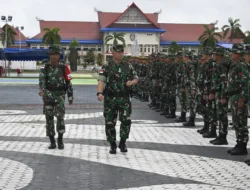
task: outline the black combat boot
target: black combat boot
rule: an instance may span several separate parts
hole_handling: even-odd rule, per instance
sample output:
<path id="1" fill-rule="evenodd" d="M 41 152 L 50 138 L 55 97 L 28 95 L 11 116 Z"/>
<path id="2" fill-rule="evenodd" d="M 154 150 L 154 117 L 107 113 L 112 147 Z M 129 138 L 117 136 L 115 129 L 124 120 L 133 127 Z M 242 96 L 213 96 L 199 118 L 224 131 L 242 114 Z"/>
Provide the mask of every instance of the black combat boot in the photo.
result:
<path id="1" fill-rule="evenodd" d="M 189 117 L 189 121 L 188 121 L 184 123 L 183 122 L 183 126 L 190 127 L 195 127 L 195 121 L 194 123 L 195 119 L 194 117 Z"/>
<path id="2" fill-rule="evenodd" d="M 116 154 L 116 151 L 117 147 L 116 142 L 113 142 L 109 144 L 111 145 L 109 153 L 112 154 Z"/>
<path id="3" fill-rule="evenodd" d="M 239 146 L 239 141 L 236 141 L 236 145 L 232 148 L 227 150 L 227 153 L 231 154 L 231 152 Z"/>
<path id="4" fill-rule="evenodd" d="M 186 112 L 181 112 L 181 116 L 173 121 L 177 122 L 186 122 Z"/>
<path id="5" fill-rule="evenodd" d="M 247 144 L 243 142 L 239 142 L 237 147 L 233 149 L 230 153 L 232 155 L 247 155 L 248 153 L 247 148 Z"/>
<path id="6" fill-rule="evenodd" d="M 216 138 L 217 137 L 216 130 L 216 125 L 212 125 L 210 131 L 209 131 L 205 133 L 203 133 L 203 136 L 202 134 L 203 138 Z"/>
<path id="7" fill-rule="evenodd" d="M 225 135 L 218 135 L 220 136 L 216 138 L 215 141 L 211 142 L 210 143 L 214 145 L 228 145 L 228 143 L 227 139 Z"/>
<path id="8" fill-rule="evenodd" d="M 205 133 L 209 131 L 209 123 L 204 121 L 204 125 L 202 129 L 197 130 L 197 132 L 201 134 Z"/>
<path id="9" fill-rule="evenodd" d="M 160 103 L 159 106 L 159 108 L 154 111 L 159 112 L 163 111 L 164 106 L 162 106 L 164 105 Z"/>
<path id="10" fill-rule="evenodd" d="M 159 103 L 156 103 L 155 106 L 151 107 L 152 110 L 156 110 L 159 109 L 160 106 Z"/>
<path id="11" fill-rule="evenodd" d="M 215 139 L 208 141 L 212 144 L 217 141 L 218 141 L 219 137 L 216 137 Z"/>
<path id="12" fill-rule="evenodd" d="M 160 115 L 164 115 L 163 116 L 169 115 L 169 108 L 168 107 L 164 107 L 164 110 L 162 111 Z"/>
<path id="13" fill-rule="evenodd" d="M 150 104 L 149 105 L 148 104 L 149 108 L 154 107 L 156 103 L 155 100 L 152 100 Z"/>
<path id="14" fill-rule="evenodd" d="M 250 158 L 248 158 L 244 161 L 249 167 L 250 165 Z"/>
<path id="15" fill-rule="evenodd" d="M 176 118 L 175 110 L 171 110 L 170 114 L 169 114 L 165 116 L 164 117 L 168 119 L 171 119 Z"/>
<path id="16" fill-rule="evenodd" d="M 49 136 L 50 142 L 51 143 L 49 147 L 47 148 L 50 149 L 56 149 L 56 144 L 54 136 Z"/>
<path id="17" fill-rule="evenodd" d="M 119 147 L 121 152 L 127 152 L 128 151 L 125 143 L 126 143 L 126 140 L 122 139 L 121 140 L 119 144 Z"/>
<path id="18" fill-rule="evenodd" d="M 58 145 L 58 149 L 60 149 L 60 150 L 64 149 L 63 137 L 63 133 L 58 133 L 58 140 L 57 138 Z"/>

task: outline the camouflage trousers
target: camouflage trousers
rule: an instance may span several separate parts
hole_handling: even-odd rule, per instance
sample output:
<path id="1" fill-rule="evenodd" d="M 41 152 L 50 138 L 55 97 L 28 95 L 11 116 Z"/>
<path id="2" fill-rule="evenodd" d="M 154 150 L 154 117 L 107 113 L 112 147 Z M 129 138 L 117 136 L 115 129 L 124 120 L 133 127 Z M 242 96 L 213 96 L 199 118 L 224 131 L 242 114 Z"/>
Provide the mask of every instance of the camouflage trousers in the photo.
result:
<path id="1" fill-rule="evenodd" d="M 111 143 L 116 141 L 116 130 L 115 128 L 117 120 L 118 115 L 119 113 L 119 119 L 121 123 L 120 128 L 120 138 L 125 140 L 129 138 L 129 136 L 131 125 L 131 121 L 130 116 L 132 112 L 131 102 L 129 97 L 123 98 L 125 97 L 116 98 L 118 97 L 108 97 L 106 96 L 104 100 L 104 109 L 105 125 L 105 129 L 107 140 L 107 141 Z"/>
<path id="2" fill-rule="evenodd" d="M 65 133 L 65 125 L 64 121 L 65 109 L 65 103 L 64 105 L 65 99 L 65 95 L 59 92 L 53 92 L 45 90 L 45 93 L 43 99 L 44 103 L 43 108 L 43 112 L 46 118 L 46 135 L 49 136 L 55 136 L 55 130 L 54 121 L 54 117 L 58 118 L 57 119 L 57 122 L 56 129 L 58 133 Z"/>
<path id="3" fill-rule="evenodd" d="M 171 86 L 169 87 L 168 96 L 168 101 L 167 103 L 170 110 L 170 111 L 174 111 L 175 113 L 176 109 L 176 86 Z"/>
<path id="4" fill-rule="evenodd" d="M 181 112 L 187 112 L 187 99 L 188 101 L 187 96 L 185 89 L 183 90 L 185 91 L 181 91 L 181 89 L 178 89 L 178 95 L 180 102 L 181 108 Z"/>
<path id="5" fill-rule="evenodd" d="M 198 94 L 196 95 L 197 103 L 196 112 L 202 115 L 203 116 L 204 122 L 209 123 L 209 110 L 208 106 L 207 101 L 203 99 L 203 94 Z"/>
<path id="6" fill-rule="evenodd" d="M 226 137 L 228 133 L 228 115 L 227 117 L 228 107 L 228 101 L 227 99 L 227 103 L 226 103 L 222 105 L 220 101 L 220 98 L 217 98 L 216 101 L 216 108 L 217 116 L 219 124 L 219 136 L 222 137 Z"/>
<path id="7" fill-rule="evenodd" d="M 216 99 L 212 100 L 208 100 L 208 103 L 207 104 L 209 121 L 210 126 L 215 128 L 216 129 L 218 119 L 217 114 L 217 108 Z M 208 99 L 208 95 L 207 98 Z"/>
<path id="8" fill-rule="evenodd" d="M 196 96 L 195 94 L 193 95 L 191 94 L 191 90 L 190 88 L 186 88 L 186 93 L 188 97 L 189 102 L 188 100 L 189 107 L 188 105 L 189 109 L 190 115 L 191 118 L 195 118 L 196 116 L 196 104 L 197 104 L 196 100 Z"/>
<path id="9" fill-rule="evenodd" d="M 249 139 L 248 133 L 249 135 L 249 133 L 247 125 L 248 113 L 248 109 L 247 104 L 242 108 L 238 108 L 238 101 L 240 96 L 239 95 L 235 95 L 231 97 L 231 106 L 232 114 L 233 126 L 235 129 L 237 142 L 240 142 L 247 143 Z"/>

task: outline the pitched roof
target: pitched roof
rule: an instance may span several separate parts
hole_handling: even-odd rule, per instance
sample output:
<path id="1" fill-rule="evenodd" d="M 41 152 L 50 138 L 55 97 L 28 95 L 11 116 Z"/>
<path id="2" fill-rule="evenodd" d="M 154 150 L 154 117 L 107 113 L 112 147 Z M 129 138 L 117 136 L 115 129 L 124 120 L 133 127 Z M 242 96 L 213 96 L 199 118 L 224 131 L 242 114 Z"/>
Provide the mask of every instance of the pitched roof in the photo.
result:
<path id="1" fill-rule="evenodd" d="M 240 29 L 240 33 L 239 33 L 233 38 L 232 43 L 242 43 L 244 41 L 245 35 Z M 227 34 L 227 35 L 224 39 L 223 41 L 230 43 L 230 41 L 231 29 Z M 222 38 L 224 34 L 224 32 L 222 31 L 218 33 L 221 34 Z"/>
<path id="2" fill-rule="evenodd" d="M 151 14 L 145 14 L 134 2 L 122 13 L 114 13 L 117 15 L 113 15 L 111 16 L 110 14 L 110 18 L 107 20 L 112 20 L 109 22 L 107 22 L 108 24 L 105 23 L 104 28 L 107 28 L 108 27 L 115 22 L 130 8 L 134 6 L 144 15 L 146 19 L 150 22 L 157 28 L 159 28 L 158 23 L 158 14 L 154 13 L 154 14 L 149 13 Z M 112 16 L 117 16 L 115 17 L 111 19 Z M 108 16 L 107 17 L 108 19 Z"/>
<path id="3" fill-rule="evenodd" d="M 166 32 L 165 33 L 161 35 L 161 41 L 166 41 L 170 42 L 170 41 L 189 42 L 198 42 L 198 39 L 200 35 L 204 32 L 204 24 L 185 24 L 167 23 L 159 23 L 159 25 L 161 28 L 166 30 Z M 215 26 L 212 24 L 207 25 L 211 28 Z"/>
<path id="4" fill-rule="evenodd" d="M 20 40 L 22 41 L 26 41 L 27 39 L 27 37 L 20 31 L 15 28 L 15 27 L 8 24 L 7 24 L 10 29 L 15 33 L 15 37 L 14 35 L 15 39 L 15 41 L 19 41 L 19 32 L 20 34 Z M 2 27 L 2 31 L 3 31 L 6 25 L 6 24 Z M 1 29 L 0 31 L 1 33 Z"/>
<path id="5" fill-rule="evenodd" d="M 80 40 L 96 40 L 101 39 L 99 24 L 98 22 L 83 22 L 63 21 L 45 21 L 41 20 L 40 23 L 40 30 L 42 31 L 31 39 L 42 39 L 43 36 L 45 32 L 43 32 L 43 29 L 46 28 L 58 28 L 60 29 L 59 34 L 60 34 L 62 39 L 66 39 L 70 40 L 74 38 Z"/>

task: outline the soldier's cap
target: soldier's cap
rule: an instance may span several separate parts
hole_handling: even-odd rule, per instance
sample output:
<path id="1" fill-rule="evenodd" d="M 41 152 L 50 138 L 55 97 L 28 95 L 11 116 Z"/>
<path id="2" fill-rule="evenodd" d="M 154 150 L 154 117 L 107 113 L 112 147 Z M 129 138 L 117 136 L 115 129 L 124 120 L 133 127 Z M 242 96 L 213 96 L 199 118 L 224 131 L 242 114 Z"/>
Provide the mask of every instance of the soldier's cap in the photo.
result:
<path id="1" fill-rule="evenodd" d="M 225 53 L 225 49 L 222 47 L 217 47 L 213 50 L 213 54 L 223 56 Z"/>
<path id="2" fill-rule="evenodd" d="M 114 50 L 112 51 L 119 52 L 124 52 L 124 46 L 122 45 L 114 45 L 112 49 Z"/>
<path id="3" fill-rule="evenodd" d="M 239 54 L 243 54 L 244 52 L 244 45 L 242 44 L 233 44 L 232 49 L 230 50 L 232 53 Z"/>
<path id="4" fill-rule="evenodd" d="M 192 57 L 192 52 L 190 51 L 184 51 L 183 54 L 183 56 L 188 57 Z"/>
<path id="5" fill-rule="evenodd" d="M 202 54 L 211 55 L 212 55 L 213 51 L 214 50 L 210 47 L 204 47 L 201 52 Z"/>
<path id="6" fill-rule="evenodd" d="M 250 45 L 246 45 L 248 46 L 245 46 L 245 54 L 250 54 Z"/>
<path id="7" fill-rule="evenodd" d="M 48 54 L 51 54 L 49 55 L 54 54 L 60 54 L 61 52 L 60 53 L 60 49 L 59 45 L 53 45 L 49 47 Z"/>

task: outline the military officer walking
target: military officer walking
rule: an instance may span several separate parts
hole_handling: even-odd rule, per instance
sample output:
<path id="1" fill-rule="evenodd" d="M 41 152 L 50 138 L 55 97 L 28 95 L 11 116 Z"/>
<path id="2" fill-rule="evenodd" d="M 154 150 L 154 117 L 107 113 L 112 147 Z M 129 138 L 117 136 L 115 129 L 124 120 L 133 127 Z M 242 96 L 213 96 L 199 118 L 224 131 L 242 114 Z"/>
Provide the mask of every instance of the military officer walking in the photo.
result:
<path id="1" fill-rule="evenodd" d="M 133 67 L 128 63 L 123 61 L 124 49 L 123 45 L 115 45 L 112 52 L 113 58 L 111 61 L 100 70 L 98 82 L 97 91 L 98 100 L 100 101 L 104 100 L 104 110 L 105 124 L 105 128 L 107 139 L 111 146 L 109 154 L 116 154 L 117 145 L 116 144 L 116 132 L 115 128 L 118 114 L 119 112 L 119 120 L 121 121 L 120 132 L 120 136 L 121 140 L 119 146 L 121 152 L 127 152 L 126 141 L 129 137 L 130 130 L 131 124 L 131 120 L 130 116 L 132 111 L 130 97 L 130 88 L 138 83 L 138 77 Z M 103 89 L 105 85 L 105 90 Z"/>
<path id="2" fill-rule="evenodd" d="M 43 97 L 44 106 L 43 107 L 43 112 L 46 118 L 46 134 L 50 139 L 50 143 L 49 149 L 54 149 L 56 148 L 54 123 L 54 116 L 57 117 L 57 123 L 56 128 L 58 135 L 58 149 L 64 149 L 63 139 L 63 135 L 65 132 L 65 125 L 64 121 L 65 109 L 65 95 L 67 92 L 69 104 L 73 104 L 73 88 L 72 88 L 70 71 L 67 65 L 63 65 L 59 64 L 60 54 L 60 48 L 57 46 L 52 46 L 49 50 L 49 57 L 50 59 L 48 63 L 46 63 L 44 67 L 40 69 L 39 84 L 40 90 L 39 95 Z"/>

